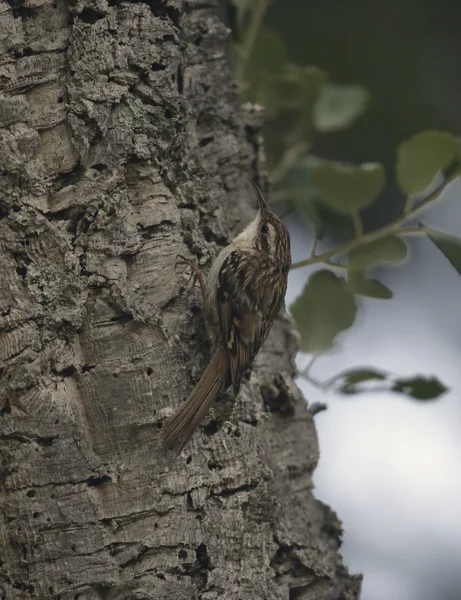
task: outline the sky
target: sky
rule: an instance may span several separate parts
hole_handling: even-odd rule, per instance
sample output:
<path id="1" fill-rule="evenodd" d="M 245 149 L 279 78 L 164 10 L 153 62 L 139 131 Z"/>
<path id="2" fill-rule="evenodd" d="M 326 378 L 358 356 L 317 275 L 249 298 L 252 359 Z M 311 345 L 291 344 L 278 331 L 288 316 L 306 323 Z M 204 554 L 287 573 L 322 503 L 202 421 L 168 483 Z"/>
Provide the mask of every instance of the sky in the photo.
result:
<path id="1" fill-rule="evenodd" d="M 301 378 L 297 381 L 308 402 L 325 401 L 329 408 L 315 416 L 320 446 L 320 462 L 314 477 L 317 498 L 328 503 L 336 510 L 344 525 L 343 557 L 352 571 L 365 573 L 361 600 L 459 600 L 461 596 L 461 385 L 460 377 L 461 321 L 461 277 L 434 245 L 427 239 L 411 238 L 409 259 L 403 266 L 379 270 L 379 279 L 395 292 L 392 300 L 365 299 L 360 301 L 359 316 L 352 328 L 340 335 L 335 350 L 317 360 L 311 372 L 318 380 L 326 379 L 347 368 L 369 366 L 390 371 L 403 376 L 436 375 L 450 390 L 436 401 L 423 403 L 390 393 L 369 393 L 353 396 L 324 393 Z M 461 236 L 461 183 L 455 183 L 446 191 L 442 202 L 425 214 L 423 222 Z M 291 232 L 294 262 L 307 256 L 310 232 L 295 220 L 287 220 Z M 291 272 L 287 297 L 287 307 L 303 289 L 309 269 Z M 307 355 L 298 355 L 300 369 L 309 361 Z"/>

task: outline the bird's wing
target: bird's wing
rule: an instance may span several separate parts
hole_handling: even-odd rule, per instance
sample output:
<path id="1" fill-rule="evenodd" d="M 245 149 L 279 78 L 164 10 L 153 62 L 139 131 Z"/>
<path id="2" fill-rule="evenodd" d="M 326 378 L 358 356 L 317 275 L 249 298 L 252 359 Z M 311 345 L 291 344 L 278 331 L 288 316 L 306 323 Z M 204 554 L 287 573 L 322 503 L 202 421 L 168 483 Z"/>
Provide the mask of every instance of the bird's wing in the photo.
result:
<path id="1" fill-rule="evenodd" d="M 230 377 L 234 394 L 238 392 L 242 376 L 251 365 L 267 334 L 267 328 L 260 300 L 260 294 L 254 291 L 256 283 L 254 269 L 254 260 L 249 252 L 233 250 L 223 263 L 218 276 L 217 301 L 218 313 L 223 343 L 227 355 Z"/>

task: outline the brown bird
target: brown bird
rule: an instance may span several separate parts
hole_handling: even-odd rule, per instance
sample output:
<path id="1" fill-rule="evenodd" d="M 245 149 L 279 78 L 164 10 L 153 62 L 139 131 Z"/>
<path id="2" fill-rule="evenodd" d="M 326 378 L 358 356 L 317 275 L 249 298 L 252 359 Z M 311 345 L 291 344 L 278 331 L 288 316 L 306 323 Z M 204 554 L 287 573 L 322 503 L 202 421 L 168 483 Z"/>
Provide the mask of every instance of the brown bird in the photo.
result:
<path id="1" fill-rule="evenodd" d="M 282 307 L 287 286 L 288 273 L 291 263 L 290 240 L 286 226 L 270 209 L 258 187 L 252 182 L 259 204 L 259 209 L 255 218 L 216 258 L 205 281 L 197 265 L 185 260 L 195 270 L 194 279 L 199 279 L 204 297 L 203 306 L 204 319 L 212 344 L 212 357 L 201 378 L 183 405 L 166 426 L 165 444 L 169 445 L 178 438 L 184 438 L 179 451 L 183 449 L 205 416 L 220 390 L 232 385 L 234 396 L 238 393 L 243 374 L 250 366 L 267 336 L 275 317 Z"/>

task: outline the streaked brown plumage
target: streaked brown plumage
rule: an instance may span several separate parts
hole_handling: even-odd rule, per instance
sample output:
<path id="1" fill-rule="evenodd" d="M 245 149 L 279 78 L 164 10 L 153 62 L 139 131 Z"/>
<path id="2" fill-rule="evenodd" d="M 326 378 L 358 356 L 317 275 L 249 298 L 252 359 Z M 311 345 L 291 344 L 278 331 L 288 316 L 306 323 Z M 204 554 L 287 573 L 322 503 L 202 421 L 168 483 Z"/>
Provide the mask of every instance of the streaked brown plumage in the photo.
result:
<path id="1" fill-rule="evenodd" d="M 286 290 L 288 273 L 291 263 L 290 243 L 288 231 L 283 223 L 270 209 L 257 186 L 253 183 L 259 204 L 259 210 L 254 220 L 218 255 L 211 268 L 204 285 L 203 313 L 212 344 L 212 357 L 208 366 L 194 389 L 183 405 L 167 425 L 165 444 L 169 444 L 179 437 L 183 437 L 182 450 L 204 417 L 220 390 L 232 385 L 234 396 L 238 393 L 243 374 L 251 365 L 266 337 L 275 317 L 282 306 Z"/>

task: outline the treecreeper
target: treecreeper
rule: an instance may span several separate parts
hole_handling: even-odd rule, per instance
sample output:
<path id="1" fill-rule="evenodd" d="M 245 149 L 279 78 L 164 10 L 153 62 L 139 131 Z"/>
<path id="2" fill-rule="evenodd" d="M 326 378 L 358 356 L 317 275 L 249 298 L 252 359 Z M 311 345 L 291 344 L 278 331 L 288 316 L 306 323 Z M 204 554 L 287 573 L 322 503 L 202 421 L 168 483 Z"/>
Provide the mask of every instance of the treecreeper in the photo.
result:
<path id="1" fill-rule="evenodd" d="M 182 406 L 166 425 L 165 445 L 169 447 L 176 439 L 183 439 L 179 451 L 184 448 L 203 419 L 219 392 L 231 386 L 234 396 L 238 393 L 243 374 L 251 365 L 268 334 L 274 319 L 282 307 L 286 291 L 288 274 L 291 263 L 290 240 L 288 230 L 282 221 L 270 208 L 257 185 L 252 182 L 259 204 L 259 209 L 253 221 L 227 246 L 217 256 L 205 280 L 197 265 L 181 256 L 182 261 L 190 265 L 194 271 L 194 279 L 199 280 L 203 294 L 203 315 L 212 346 L 211 359 L 201 378 Z"/>

